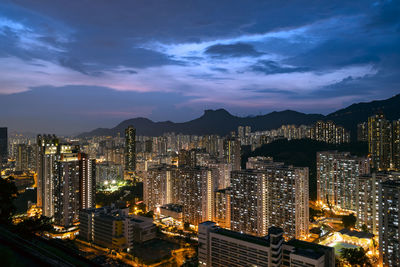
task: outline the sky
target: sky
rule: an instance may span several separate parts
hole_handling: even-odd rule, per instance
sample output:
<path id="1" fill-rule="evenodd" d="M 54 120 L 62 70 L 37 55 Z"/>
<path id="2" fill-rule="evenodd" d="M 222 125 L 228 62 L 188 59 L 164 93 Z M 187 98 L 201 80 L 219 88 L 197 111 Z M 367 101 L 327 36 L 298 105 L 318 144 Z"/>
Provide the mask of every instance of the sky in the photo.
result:
<path id="1" fill-rule="evenodd" d="M 324 1 L 302 0 L 287 1 L 235 0 L 84 0 L 80 1 L 62 0 L 27 1 L 23 0 L 0 0 L 0 126 L 7 126 L 12 130 L 39 133 L 74 134 L 100 127 L 112 127 L 123 120 L 136 117 L 146 117 L 156 121 L 168 120 L 182 122 L 201 116 L 205 109 L 226 108 L 231 114 L 242 116 L 265 114 L 269 112 L 290 109 L 302 112 L 327 114 L 354 103 L 388 98 L 400 92 L 400 1 L 347 1 Z"/>

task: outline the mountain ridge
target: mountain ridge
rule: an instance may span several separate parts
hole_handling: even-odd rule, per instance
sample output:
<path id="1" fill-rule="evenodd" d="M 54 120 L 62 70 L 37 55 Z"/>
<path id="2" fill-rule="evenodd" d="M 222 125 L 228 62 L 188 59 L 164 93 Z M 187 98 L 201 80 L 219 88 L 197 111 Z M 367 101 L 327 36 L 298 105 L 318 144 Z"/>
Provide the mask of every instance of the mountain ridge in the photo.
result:
<path id="1" fill-rule="evenodd" d="M 169 121 L 165 121 L 155 122 L 147 118 L 141 117 L 124 120 L 112 128 L 99 128 L 81 134 L 77 137 L 108 136 L 116 136 L 119 132 L 123 137 L 124 133 L 124 129 L 131 125 L 135 127 L 137 131 L 137 135 L 159 136 L 165 133 L 172 132 L 184 134 L 193 134 L 202 135 L 209 134 L 226 135 L 232 131 L 236 131 L 238 126 L 251 126 L 252 131 L 268 130 L 277 128 L 285 124 L 292 124 L 299 125 L 303 124 L 308 125 L 312 124 L 319 120 L 331 120 L 351 131 L 352 138 L 356 136 L 357 123 L 364 121 L 370 116 L 382 109 L 388 119 L 392 120 L 400 118 L 400 94 L 384 100 L 376 100 L 369 102 L 365 102 L 355 103 L 345 108 L 341 109 L 327 115 L 317 114 L 308 114 L 291 110 L 275 111 L 262 115 L 242 117 L 234 116 L 226 110 L 222 108 L 214 110 L 208 108 L 200 117 L 184 122 L 176 123 Z"/>

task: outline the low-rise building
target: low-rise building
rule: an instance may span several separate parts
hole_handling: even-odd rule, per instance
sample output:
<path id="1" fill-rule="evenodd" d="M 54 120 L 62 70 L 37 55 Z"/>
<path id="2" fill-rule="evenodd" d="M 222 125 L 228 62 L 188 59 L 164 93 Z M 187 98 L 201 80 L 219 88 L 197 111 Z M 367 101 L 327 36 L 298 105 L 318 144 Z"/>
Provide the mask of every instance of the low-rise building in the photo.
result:
<path id="1" fill-rule="evenodd" d="M 153 223 L 153 219 L 148 217 L 138 216 L 129 216 L 124 218 L 124 227 L 126 239 L 128 247 L 133 247 L 134 243 L 142 243 L 154 239 L 156 236 L 156 228 Z"/>
<path id="2" fill-rule="evenodd" d="M 283 244 L 283 257 L 282 266 L 306 266 L 313 267 L 311 266 L 320 267 L 326 267 L 335 266 L 335 257 L 334 248 L 300 240 L 293 239 Z"/>
<path id="3" fill-rule="evenodd" d="M 167 217 L 170 217 L 178 221 L 182 221 L 183 219 L 183 209 L 182 205 L 170 203 L 171 204 L 167 204 L 160 207 L 160 215 Z"/>
<path id="4" fill-rule="evenodd" d="M 211 266 L 215 267 L 230 266 L 258 266 L 262 267 L 275 266 L 291 266 L 328 267 L 335 266 L 335 259 L 334 248 L 320 245 L 295 239 L 285 242 L 283 236 L 283 229 L 276 227 L 269 227 L 267 236 L 261 237 L 245 234 L 218 227 L 214 222 L 208 221 L 199 224 L 199 247 L 198 254 L 200 266 Z"/>
<path id="5" fill-rule="evenodd" d="M 153 223 L 151 218 L 139 216 L 132 216 L 128 215 L 127 209 L 115 209 L 111 207 L 103 207 L 105 208 L 91 209 L 87 209 L 80 211 L 79 215 L 80 223 L 80 230 L 79 237 L 85 241 L 92 242 L 98 245 L 109 248 L 116 249 L 132 248 L 135 243 L 141 243 L 156 238 L 156 227 Z"/>

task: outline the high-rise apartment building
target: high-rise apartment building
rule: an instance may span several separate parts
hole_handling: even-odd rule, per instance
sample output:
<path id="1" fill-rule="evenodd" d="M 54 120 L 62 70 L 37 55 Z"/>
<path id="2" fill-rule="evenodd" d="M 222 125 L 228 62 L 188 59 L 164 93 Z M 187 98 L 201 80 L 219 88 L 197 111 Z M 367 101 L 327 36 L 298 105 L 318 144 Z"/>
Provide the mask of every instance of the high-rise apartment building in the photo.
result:
<path id="1" fill-rule="evenodd" d="M 79 186 L 80 196 L 79 205 L 80 209 L 84 209 L 95 208 L 96 181 L 96 159 L 90 159 L 87 154 L 83 153 L 78 153 L 79 167 Z"/>
<path id="2" fill-rule="evenodd" d="M 7 127 L 0 127 L 0 165 L 3 164 L 7 163 L 8 159 L 8 131 Z"/>
<path id="3" fill-rule="evenodd" d="M 259 237 L 225 229 L 217 226 L 214 222 L 208 221 L 199 224 L 199 247 L 198 252 L 199 266 L 210 266 L 221 267 L 230 266 L 234 267 L 251 266 L 269 267 L 292 266 L 327 267 L 331 267 L 335 266 L 335 255 L 334 248 L 294 239 L 285 242 L 283 238 L 283 229 L 276 227 L 269 227 L 267 236 Z"/>
<path id="4" fill-rule="evenodd" d="M 212 219 L 215 184 L 213 181 L 213 177 L 210 169 L 201 167 L 183 167 L 177 168 L 165 165 L 149 169 L 145 175 L 144 180 L 144 202 L 149 210 L 155 210 L 161 206 L 172 203 L 181 205 L 183 208 L 183 221 L 196 225 L 201 222 Z"/>
<path id="5" fill-rule="evenodd" d="M 213 181 L 215 182 L 215 186 L 213 187 L 220 189 L 224 189 L 230 186 L 230 174 L 232 170 L 232 164 L 225 163 L 221 162 L 217 163 L 209 163 L 205 166 L 207 167 L 211 170 L 213 177 Z"/>
<path id="6" fill-rule="evenodd" d="M 230 188 L 225 188 L 227 189 L 222 189 L 214 191 L 214 196 L 213 211 L 212 220 L 217 223 L 220 227 L 227 228 L 228 228 L 229 230 L 231 221 L 230 220 L 231 211 Z"/>
<path id="7" fill-rule="evenodd" d="M 129 127 L 125 129 L 125 171 L 132 172 L 136 170 L 136 130 L 133 126 L 129 126 Z"/>
<path id="8" fill-rule="evenodd" d="M 77 159 L 77 154 L 63 155 L 60 160 L 55 162 L 54 179 L 53 181 L 54 185 L 53 205 L 54 213 L 53 215 L 55 224 L 63 226 L 71 226 L 74 222 L 78 221 L 79 203 L 80 194 L 79 187 L 79 163 Z"/>
<path id="9" fill-rule="evenodd" d="M 143 181 L 143 193 L 144 201 L 148 210 L 156 210 L 156 208 L 167 204 L 179 202 L 178 195 L 178 169 L 174 166 L 164 165 L 153 167 L 154 168 L 149 168 L 145 174 Z"/>
<path id="10" fill-rule="evenodd" d="M 231 175 L 231 224 L 230 226 L 232 230 L 262 236 L 266 234 L 269 227 L 274 226 L 283 228 L 286 238 L 299 238 L 308 235 L 309 208 L 308 203 L 309 192 L 308 183 L 308 168 L 301 168 L 290 166 L 284 166 L 278 164 L 275 166 L 271 165 L 259 170 L 253 170 L 233 171 Z"/>
<path id="11" fill-rule="evenodd" d="M 245 137 L 249 137 L 251 133 L 251 126 L 245 126 Z"/>
<path id="12" fill-rule="evenodd" d="M 58 139 L 54 136 L 48 135 L 41 136 L 39 135 L 37 139 L 37 171 L 38 175 L 37 190 L 37 205 L 42 208 L 43 215 L 49 217 L 53 217 L 56 224 L 63 226 L 71 226 L 78 218 L 78 211 L 86 207 L 90 208 L 95 206 L 95 188 L 96 184 L 95 165 L 94 160 L 88 159 L 87 155 L 79 152 L 79 146 L 67 144 L 60 144 Z"/>
<path id="13" fill-rule="evenodd" d="M 318 121 L 311 130 L 310 133 L 310 138 L 314 140 L 315 140 L 332 144 L 339 144 L 346 143 L 350 142 L 350 133 L 341 126 L 337 126 L 334 122 L 330 121 L 325 122 L 323 121 Z"/>
<path id="14" fill-rule="evenodd" d="M 179 168 L 178 181 L 179 185 L 178 186 L 178 204 L 183 205 L 183 218 L 185 222 L 188 222 L 193 225 L 197 225 L 202 222 L 212 219 L 213 206 L 214 188 L 211 172 L 208 168 L 202 168 L 198 167 L 196 168 Z"/>
<path id="15" fill-rule="evenodd" d="M 250 126 L 238 126 L 238 132 L 237 136 L 242 146 L 243 145 L 248 145 L 250 144 L 250 140 L 251 128 Z"/>
<path id="16" fill-rule="evenodd" d="M 360 229 L 364 225 L 368 228 L 369 232 L 373 233 L 375 235 L 379 235 L 379 218 L 381 215 L 379 212 L 379 204 L 381 201 L 379 194 L 379 184 L 386 181 L 391 180 L 400 180 L 400 172 L 375 172 L 373 173 L 359 176 L 358 180 L 356 193 L 357 197 L 356 205 L 357 225 Z"/>
<path id="17" fill-rule="evenodd" d="M 207 150 L 205 151 L 211 155 L 211 156 L 218 157 L 222 156 L 222 149 L 223 145 L 222 138 L 217 135 L 205 135 L 204 137 L 203 135 L 202 141 L 203 147 Z"/>
<path id="18" fill-rule="evenodd" d="M 53 135 L 38 135 L 37 140 L 37 197 L 37 205 L 42 208 L 42 213 L 44 216 L 51 217 L 54 215 L 54 198 L 53 198 L 55 194 L 54 189 L 55 171 L 54 173 L 55 165 L 56 161 L 60 159 L 59 140 Z"/>
<path id="19" fill-rule="evenodd" d="M 400 171 L 400 119 L 392 122 L 392 168 Z"/>
<path id="20" fill-rule="evenodd" d="M 33 167 L 33 150 L 32 146 L 25 144 L 18 144 L 16 147 L 16 171 L 20 171 L 23 172 L 27 171 Z"/>
<path id="21" fill-rule="evenodd" d="M 356 211 L 357 198 L 356 194 L 357 184 L 357 180 L 360 175 L 369 173 L 369 158 L 351 156 L 349 152 L 326 151 L 317 153 L 317 200 L 322 203 L 330 207 L 334 207 L 346 210 Z"/>
<path id="22" fill-rule="evenodd" d="M 98 184 L 118 179 L 120 177 L 124 177 L 124 166 L 119 164 L 115 164 L 107 162 L 102 162 L 104 163 L 97 163 L 96 166 L 96 183 Z"/>
<path id="23" fill-rule="evenodd" d="M 265 169 L 269 167 L 281 166 L 285 166 L 283 162 L 274 162 L 272 157 L 265 157 L 259 156 L 257 157 L 250 157 L 246 163 L 246 169 L 264 170 Z"/>
<path id="24" fill-rule="evenodd" d="M 183 166 L 190 167 L 194 167 L 199 166 L 200 162 L 200 154 L 204 153 L 205 151 L 200 149 L 196 149 L 184 150 L 183 149 L 179 151 L 178 158 L 178 164 L 181 168 Z"/>
<path id="25" fill-rule="evenodd" d="M 392 156 L 392 149 L 391 145 L 392 135 L 391 123 L 385 119 L 384 113 L 380 113 L 375 115 L 368 118 L 368 144 L 369 152 L 371 156 L 372 160 L 372 166 L 378 170 L 386 170 L 390 169 L 390 165 Z"/>
<path id="26" fill-rule="evenodd" d="M 225 163 L 232 164 L 232 169 L 235 170 L 240 170 L 241 168 L 241 147 L 240 140 L 232 137 L 231 137 L 224 139 L 223 145 L 224 159 Z"/>
<path id="27" fill-rule="evenodd" d="M 357 141 L 362 142 L 368 142 L 368 123 L 366 122 L 362 122 L 357 125 Z"/>
<path id="28" fill-rule="evenodd" d="M 400 195 L 400 180 L 389 180 L 381 183 L 379 189 L 380 192 L 379 197 L 380 200 L 379 205 L 379 250 L 380 260 L 383 266 L 400 266 Z"/>
<path id="29" fill-rule="evenodd" d="M 238 136 L 240 139 L 244 138 L 245 134 L 244 131 L 244 127 L 242 126 L 238 126 Z"/>

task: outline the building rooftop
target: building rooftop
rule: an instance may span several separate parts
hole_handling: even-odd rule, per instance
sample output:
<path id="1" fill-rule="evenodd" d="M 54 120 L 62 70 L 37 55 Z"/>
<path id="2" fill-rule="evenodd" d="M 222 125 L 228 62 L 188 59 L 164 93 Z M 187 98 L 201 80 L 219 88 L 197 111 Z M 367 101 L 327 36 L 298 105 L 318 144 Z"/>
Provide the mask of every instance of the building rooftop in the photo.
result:
<path id="1" fill-rule="evenodd" d="M 278 235 L 283 234 L 283 229 L 278 227 L 273 226 L 268 228 L 268 233 L 274 235 Z"/>
<path id="2" fill-rule="evenodd" d="M 216 225 L 216 223 L 212 221 L 205 221 L 201 223 L 201 225 L 210 226 Z"/>
<path id="3" fill-rule="evenodd" d="M 170 204 L 166 204 L 160 207 L 162 209 L 168 210 L 180 213 L 184 210 L 183 209 L 182 205 L 171 203 Z"/>
<path id="4" fill-rule="evenodd" d="M 259 237 L 242 233 L 221 228 L 218 228 L 212 231 L 215 233 L 216 233 L 229 237 L 241 240 L 247 242 L 257 244 L 263 246 L 269 247 L 270 245 L 270 241 L 268 237 L 269 236 L 263 237 Z"/>
<path id="5" fill-rule="evenodd" d="M 353 231 L 346 228 L 343 229 L 338 232 L 342 234 L 342 235 L 353 236 L 359 238 L 365 238 L 370 239 L 374 237 L 374 234 L 365 232 Z"/>
<path id="6" fill-rule="evenodd" d="M 296 249 L 292 254 L 301 256 L 317 260 L 324 256 L 324 253 L 322 253 L 315 251 L 311 249 Z"/>
<path id="7" fill-rule="evenodd" d="M 304 241 L 296 239 L 293 239 L 286 242 L 287 245 L 292 246 L 295 248 L 294 254 L 298 255 L 315 259 L 318 259 L 329 251 L 329 252 L 334 253 L 334 248 L 332 247 L 325 246 L 314 243 Z"/>

